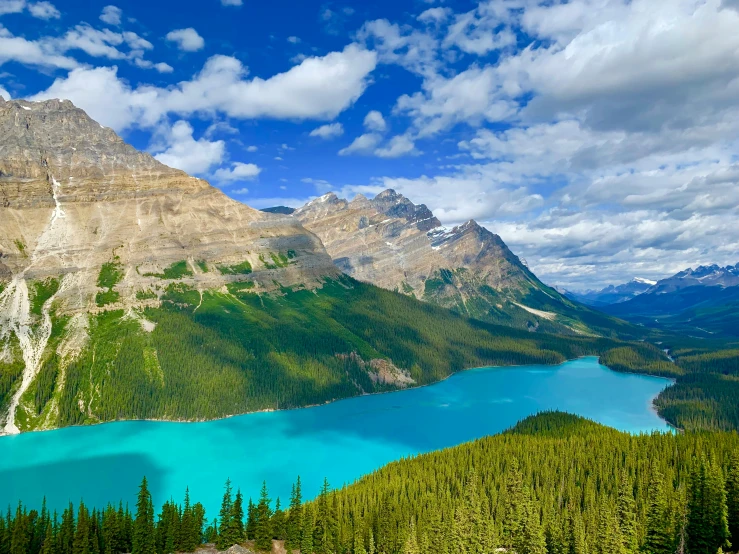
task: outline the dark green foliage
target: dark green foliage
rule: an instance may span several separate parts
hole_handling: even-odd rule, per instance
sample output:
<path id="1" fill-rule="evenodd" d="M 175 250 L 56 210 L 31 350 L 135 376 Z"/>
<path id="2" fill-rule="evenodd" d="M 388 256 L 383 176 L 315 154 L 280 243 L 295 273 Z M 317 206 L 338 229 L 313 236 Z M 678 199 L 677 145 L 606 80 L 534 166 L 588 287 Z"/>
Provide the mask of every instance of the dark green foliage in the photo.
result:
<path id="1" fill-rule="evenodd" d="M 121 281 L 123 277 L 122 265 L 116 261 L 111 262 L 107 262 L 102 265 L 97 281 L 97 286 L 106 289 L 111 289 Z"/>
<path id="2" fill-rule="evenodd" d="M 136 292 L 136 299 L 141 301 L 157 299 L 158 298 L 156 293 L 150 290 L 141 290 Z"/>
<path id="3" fill-rule="evenodd" d="M 156 277 L 161 279 L 172 280 L 180 279 L 184 277 L 189 277 L 193 275 L 192 271 L 190 270 L 186 259 L 181 261 L 175 262 L 168 267 L 161 273 L 145 273 L 144 276 L 151 277 Z"/>
<path id="4" fill-rule="evenodd" d="M 709 373 L 710 374 L 690 374 L 679 378 L 676 384 L 664 390 L 654 402 L 661 416 L 677 427 L 684 430 L 712 429 L 727 430 L 739 428 L 739 378 L 735 377 Z"/>
<path id="5" fill-rule="evenodd" d="M 42 310 L 45 303 L 58 292 L 60 283 L 58 279 L 53 278 L 49 278 L 42 281 L 33 281 L 32 284 L 30 293 L 30 312 L 38 316 L 42 315 Z"/>
<path id="6" fill-rule="evenodd" d="M 658 434 L 632 436 L 565 414 L 554 412 L 531 417 L 504 434 L 393 463 L 338 491 L 331 491 L 325 482 L 317 499 L 301 506 L 297 484 L 286 520 L 290 523 L 293 509 L 300 513 L 300 526 L 293 518 L 290 549 L 296 542 L 303 553 L 382 554 L 486 554 L 505 547 L 521 554 L 674 554 L 715 554 L 719 548 L 728 549 L 728 534 L 736 525 L 736 465 L 739 461 L 739 437 L 736 433 Z M 147 552 L 151 553 L 191 552 L 204 540 L 214 540 L 239 517 L 239 493 L 234 499 L 228 482 L 221 516 L 201 535 L 205 516 L 199 503 L 192 506 L 186 493 L 184 507 L 165 501 L 155 526 L 146 481 L 140 488 L 136 519 L 121 507 L 99 511 L 69 507 L 58 522 L 44 509 L 40 513 L 18 507 L 0 521 L 0 550 L 3 554 Z M 249 505 L 249 524 L 257 551 L 270 551 L 273 538 L 280 538 L 283 515 L 277 505 L 272 513 L 265 484 L 257 506 Z"/>
<path id="7" fill-rule="evenodd" d="M 102 307 L 116 302 L 120 299 L 120 294 L 116 291 L 112 290 L 100 292 L 96 293 L 96 302 L 97 306 Z"/>
<path id="8" fill-rule="evenodd" d="M 613 340 L 536 334 L 466 319 L 441 308 L 346 278 L 327 283 L 317 291 L 283 291 L 282 295 L 258 295 L 239 288 L 245 283 L 233 283 L 228 294 L 198 291 L 183 283 L 170 283 L 165 290 L 162 307 L 145 309 L 142 316 L 157 324 L 152 333 L 143 332 L 140 324 L 120 310 L 101 313 L 91 318 L 89 347 L 69 365 L 60 401 L 59 426 L 88 423 L 89 412 L 95 416 L 91 421 L 139 418 L 166 418 L 205 419 L 275 407 L 288 408 L 321 403 L 339 398 L 394 389 L 392 385 L 372 382 L 365 364 L 374 359 L 390 360 L 420 385 L 435 382 L 468 367 L 536 363 L 553 364 L 582 355 L 598 353 L 614 346 Z"/>
<path id="9" fill-rule="evenodd" d="M 97 306 L 102 307 L 117 302 L 121 295 L 113 289 L 123 279 L 123 266 L 115 259 L 111 262 L 104 263 L 100 270 L 97 282 L 98 288 L 106 289 L 96 294 L 96 302 Z"/>
<path id="10" fill-rule="evenodd" d="M 136 514 L 133 523 L 132 546 L 132 554 L 151 554 L 155 552 L 154 517 L 152 498 L 148 488 L 148 484 L 145 477 L 144 477 L 140 486 L 136 507 Z"/>
<path id="11" fill-rule="evenodd" d="M 196 264 L 200 270 L 204 273 L 208 273 L 209 272 L 209 268 L 207 262 L 203 260 L 198 260 L 197 259 Z"/>
<path id="12" fill-rule="evenodd" d="M 678 366 L 669 360 L 665 353 L 653 345 L 646 343 L 641 343 L 615 348 L 607 351 L 601 357 L 601 363 L 616 371 L 636 373 L 644 373 L 669 377 L 674 377 L 683 374 L 683 370 Z"/>
<path id="13" fill-rule="evenodd" d="M 16 335 L 9 335 L 4 339 L 0 339 L 0 349 L 6 348 L 10 355 L 10 360 L 6 360 L 0 359 L 0 411 L 4 410 L 10 400 L 10 393 L 13 389 L 16 383 L 22 376 L 25 365 Z"/>
<path id="14" fill-rule="evenodd" d="M 218 268 L 221 274 L 228 275 L 247 275 L 252 273 L 253 269 L 249 261 L 245 261 L 239 264 L 229 266 L 219 265 Z"/>
<path id="15" fill-rule="evenodd" d="M 270 519 L 272 515 L 270 504 L 271 501 L 268 496 L 268 491 L 266 483 L 263 483 L 259 501 L 256 508 L 256 520 L 254 526 L 254 534 L 255 546 L 257 550 L 270 552 L 272 549 L 272 528 Z"/>

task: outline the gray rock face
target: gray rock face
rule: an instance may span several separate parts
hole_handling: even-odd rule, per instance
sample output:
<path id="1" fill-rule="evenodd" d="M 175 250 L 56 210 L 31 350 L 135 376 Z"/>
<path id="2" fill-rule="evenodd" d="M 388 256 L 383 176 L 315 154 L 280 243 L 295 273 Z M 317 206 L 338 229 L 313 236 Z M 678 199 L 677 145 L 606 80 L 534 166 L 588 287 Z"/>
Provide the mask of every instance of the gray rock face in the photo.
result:
<path id="1" fill-rule="evenodd" d="M 477 296 L 481 287 L 489 287 L 495 290 L 524 290 L 536 285 L 536 279 L 498 236 L 472 221 L 451 229 L 446 229 L 425 205 L 418 205 L 392 190 L 386 190 L 370 200 L 360 195 L 349 202 L 331 193 L 314 200 L 292 214 L 319 236 L 341 270 L 356 278 L 388 289 L 401 291 L 426 300 L 434 298 L 442 305 L 446 305 L 445 298 L 452 298 L 455 305 L 460 297 L 463 303 Z"/>
<path id="2" fill-rule="evenodd" d="M 64 287 L 58 296 L 64 310 L 96 310 L 97 277 L 103 264 L 116 259 L 123 267 L 124 279 L 117 287 L 120 308 L 137 304 L 136 292 L 150 290 L 157 279 L 144 275 L 160 273 L 173 263 L 186 261 L 192 275 L 184 279 L 199 289 L 218 289 L 230 281 L 244 277 L 223 274 L 216 268 L 249 262 L 253 270 L 249 277 L 260 291 L 280 285 L 319 286 L 325 277 L 338 274 L 320 241 L 291 216 L 263 213 L 231 199 L 204 181 L 167 166 L 127 144 L 110 129 L 102 127 L 69 101 L 52 100 L 43 102 L 0 101 L 0 279 L 39 279 L 69 275 L 75 285 Z M 272 257 L 289 254 L 289 263 L 275 264 Z"/>

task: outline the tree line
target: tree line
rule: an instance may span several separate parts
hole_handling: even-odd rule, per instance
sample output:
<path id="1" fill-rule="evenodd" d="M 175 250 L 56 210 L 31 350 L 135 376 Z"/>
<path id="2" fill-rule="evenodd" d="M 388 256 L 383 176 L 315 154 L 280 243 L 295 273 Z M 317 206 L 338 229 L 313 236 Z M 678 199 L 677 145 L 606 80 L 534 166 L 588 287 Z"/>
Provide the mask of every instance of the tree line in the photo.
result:
<path id="1" fill-rule="evenodd" d="M 739 436 L 735 433 L 707 433 L 628 435 L 569 415 L 553 412 L 529 418 L 508 432 L 446 450 L 397 461 L 339 490 L 331 490 L 327 481 L 316 499 L 304 503 L 299 478 L 295 484 L 287 507 L 271 500 L 265 483 L 255 503 L 226 482 L 220 512 L 209 520 L 201 504 L 191 502 L 187 492 L 182 505 L 167 500 L 156 514 L 146 479 L 142 481 L 133 513 L 120 504 L 99 510 L 70 506 L 59 517 L 45 509 L 28 511 L 20 504 L 0 519 L 0 554 L 164 554 L 193 551 L 203 543 L 214 543 L 221 551 L 234 544 L 246 544 L 260 552 L 271 552 L 273 539 L 285 541 L 286 550 L 312 554 L 490 554 L 504 549 L 523 554 L 701 554 L 735 551 L 739 541 Z"/>

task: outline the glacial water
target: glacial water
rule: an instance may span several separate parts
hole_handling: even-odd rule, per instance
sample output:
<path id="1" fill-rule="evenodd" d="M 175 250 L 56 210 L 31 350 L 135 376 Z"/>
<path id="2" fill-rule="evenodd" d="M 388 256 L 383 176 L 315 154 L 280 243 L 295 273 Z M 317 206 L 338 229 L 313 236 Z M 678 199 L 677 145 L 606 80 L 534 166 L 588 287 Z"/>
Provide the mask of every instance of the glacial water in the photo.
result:
<path id="1" fill-rule="evenodd" d="M 314 496 L 325 476 L 335 486 L 350 482 L 392 460 L 422 452 L 446 447 L 505 430 L 524 417 L 545 410 L 557 409 L 578 414 L 624 431 L 639 432 L 669 429 L 652 409 L 652 399 L 670 383 L 667 379 L 611 372 L 591 356 L 555 366 L 527 366 L 511 368 L 482 368 L 462 372 L 431 386 L 387 394 L 358 397 L 318 407 L 287 411 L 251 414 L 206 423 L 121 422 L 0 438 L 0 507 L 20 501 L 37 508 L 44 494 L 51 509 L 60 509 L 83 498 L 90 507 L 121 499 L 133 505 L 137 487 L 143 475 L 148 477 L 156 505 L 171 497 L 180 502 L 187 485 L 193 499 L 203 502 L 211 519 L 217 514 L 224 482 L 228 477 L 248 496 L 257 496 L 263 479 L 267 481 L 273 499 L 280 496 L 285 504 L 296 475 L 301 475 L 306 496 Z"/>

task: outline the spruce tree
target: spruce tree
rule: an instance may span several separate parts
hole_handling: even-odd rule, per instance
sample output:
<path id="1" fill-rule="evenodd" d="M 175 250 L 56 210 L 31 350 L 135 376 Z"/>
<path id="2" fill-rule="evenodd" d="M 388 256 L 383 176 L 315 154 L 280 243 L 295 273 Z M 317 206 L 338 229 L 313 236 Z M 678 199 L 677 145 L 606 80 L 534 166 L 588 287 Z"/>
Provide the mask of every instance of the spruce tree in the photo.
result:
<path id="1" fill-rule="evenodd" d="M 155 539 L 154 518 L 151 495 L 148 489 L 148 484 L 145 476 L 141 483 L 137 499 L 135 519 L 133 523 L 132 544 L 132 554 L 153 554 L 155 551 Z"/>
<path id="2" fill-rule="evenodd" d="M 302 520 L 303 526 L 301 531 L 300 554 L 312 554 L 315 552 L 314 547 L 314 518 L 312 505 L 308 504 L 303 508 Z"/>
<path id="3" fill-rule="evenodd" d="M 727 516 L 731 543 L 734 549 L 739 549 L 739 450 L 735 450 L 732 457 L 726 484 L 727 502 Z"/>
<path id="4" fill-rule="evenodd" d="M 534 499 L 528 487 L 524 486 L 523 494 L 524 502 L 524 516 L 523 529 L 519 529 L 520 539 L 517 550 L 517 554 L 546 554 L 546 543 L 541 523 L 538 504 Z"/>
<path id="5" fill-rule="evenodd" d="M 246 535 L 248 540 L 254 540 L 256 535 L 257 519 L 257 513 L 256 506 L 250 497 L 248 504 L 247 513 Z"/>
<path id="6" fill-rule="evenodd" d="M 505 512 L 503 526 L 503 530 L 504 534 L 503 538 L 505 545 L 510 548 L 520 543 L 525 517 L 525 503 L 523 487 L 523 477 L 520 471 L 517 459 L 512 458 L 506 481 Z"/>
<path id="7" fill-rule="evenodd" d="M 419 548 L 417 536 L 415 523 L 413 518 L 410 523 L 408 534 L 403 549 L 402 554 L 421 554 L 420 548 Z M 465 551 L 460 551 L 461 554 Z"/>
<path id="8" fill-rule="evenodd" d="M 289 511 L 287 515 L 286 530 L 286 547 L 288 550 L 296 550 L 300 548 L 300 541 L 302 526 L 302 494 L 300 477 L 298 476 L 296 483 L 292 487 Z"/>
<path id="9" fill-rule="evenodd" d="M 281 507 L 281 503 L 279 497 L 278 497 L 275 504 L 275 509 L 272 515 L 272 534 L 274 539 L 281 540 L 286 540 L 286 523 L 285 514 Z"/>
<path id="10" fill-rule="evenodd" d="M 257 505 L 256 510 L 255 545 L 257 550 L 265 552 L 271 551 L 272 547 L 272 537 L 270 500 L 266 483 L 264 481 L 260 494 L 260 499 Z"/>
<path id="11" fill-rule="evenodd" d="M 232 506 L 233 502 L 232 493 L 232 487 L 230 479 L 227 479 L 223 496 L 221 508 L 219 514 L 219 531 L 216 543 L 217 547 L 221 550 L 225 550 L 234 544 L 232 535 L 230 536 L 232 529 L 231 522 Z"/>
<path id="12" fill-rule="evenodd" d="M 635 554 L 638 550 L 638 539 L 637 526 L 636 505 L 633 493 L 633 488 L 626 471 L 622 471 L 619 484 L 617 506 L 617 518 L 623 546 L 626 554 Z"/>
<path id="13" fill-rule="evenodd" d="M 646 518 L 646 527 L 643 548 L 644 554 L 672 554 L 673 545 L 667 496 L 665 488 L 664 478 L 659 470 L 653 468 L 651 474 L 651 481 L 648 491 Z"/>

